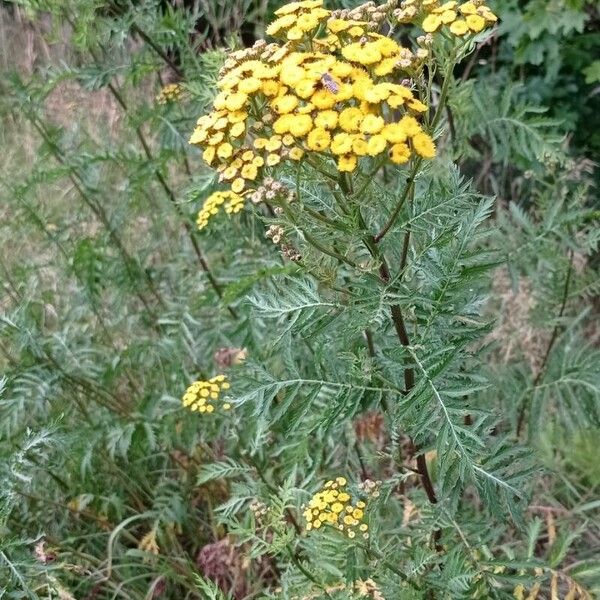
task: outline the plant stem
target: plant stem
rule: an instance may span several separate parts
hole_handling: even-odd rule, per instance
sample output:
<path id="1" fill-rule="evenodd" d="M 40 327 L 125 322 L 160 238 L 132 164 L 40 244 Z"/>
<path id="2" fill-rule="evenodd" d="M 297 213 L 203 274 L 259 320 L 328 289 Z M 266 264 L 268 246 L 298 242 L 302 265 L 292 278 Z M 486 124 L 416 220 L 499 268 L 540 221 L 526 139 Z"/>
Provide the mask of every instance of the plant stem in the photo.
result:
<path id="1" fill-rule="evenodd" d="M 412 191 L 418 171 L 423 161 L 423 158 L 417 158 L 414 164 L 403 193 L 389 219 L 379 232 L 374 237 L 375 243 L 379 243 L 392 227 L 402 209 L 407 198 Z M 443 113 L 446 102 L 455 63 L 454 59 L 449 61 L 449 65 L 445 75 L 436 112 L 430 125 L 430 129 L 433 135 Z"/>
<path id="2" fill-rule="evenodd" d="M 135 23 L 133 23 L 131 27 L 132 31 L 138 34 L 154 51 L 174 72 L 178 76 L 183 78 L 183 72 L 165 52 L 154 42 L 150 36 Z"/>
<path id="3" fill-rule="evenodd" d="M 380 278 L 383 283 L 387 285 L 391 279 L 389 267 L 385 258 L 377 245 L 376 239 L 369 233 L 363 240 L 363 242 L 373 257 L 380 262 Z M 431 504 L 437 504 L 437 498 L 429 472 L 425 458 L 423 454 L 417 455 L 417 464 L 421 480 L 428 499 Z M 402 346 L 406 348 L 410 347 L 410 341 L 400 306 L 396 304 L 391 307 L 391 317 L 398 338 Z M 405 391 L 408 395 L 415 386 L 415 380 L 414 369 L 409 365 L 405 365 L 404 372 Z M 359 224 L 363 231 L 367 231 L 367 227 L 360 209 L 357 209 L 357 216 L 359 220 Z M 435 532 L 436 541 L 439 537 L 440 533 L 439 530 Z M 420 450 L 415 446 L 416 452 Z M 343 187 L 343 180 L 340 180 Z"/>
<path id="4" fill-rule="evenodd" d="M 135 262 L 126 249 L 122 241 L 112 226 L 108 217 L 102 206 L 93 201 L 84 188 L 83 180 L 79 174 L 76 177 L 70 166 L 62 155 L 62 152 L 54 142 L 42 124 L 40 124 L 35 116 L 25 113 L 27 117 L 47 145 L 58 163 L 69 168 L 69 172 L 68 176 L 71 182 L 84 202 L 96 216 L 103 225 L 108 233 L 110 238 L 118 250 L 122 257 L 127 272 L 132 282 L 136 279 L 135 273 L 132 271 L 131 264 Z M 164 301 L 149 276 L 145 274 L 145 279 L 150 290 L 160 304 L 164 306 Z M 135 293 L 142 303 L 151 317 L 156 321 L 156 315 L 141 292 L 136 288 Z"/>
<path id="5" fill-rule="evenodd" d="M 407 199 L 413 188 L 417 173 L 423 161 L 423 158 L 418 158 L 414 163 L 402 195 L 390 217 L 382 228 L 373 238 L 373 239 L 376 244 L 380 242 L 393 226 Z"/>
<path id="6" fill-rule="evenodd" d="M 407 575 L 401 571 L 391 563 L 386 560 L 384 555 L 380 552 L 369 546 L 368 546 L 358 541 L 354 544 L 364 550 L 368 555 L 372 556 L 378 560 L 388 569 L 399 577 L 404 581 L 410 585 L 413 589 L 418 590 L 422 589 L 418 585 L 411 581 Z"/>
<path id="7" fill-rule="evenodd" d="M 340 262 L 346 264 L 354 269 L 360 268 L 354 262 L 335 251 L 335 250 L 327 248 L 312 236 L 300 227 L 292 212 L 286 202 L 281 204 L 282 207 L 286 215 L 290 220 L 299 230 L 307 241 L 314 247 L 322 253 L 336 259 Z"/>
<path id="8" fill-rule="evenodd" d="M 221 287 L 211 270 L 203 253 L 195 237 L 191 226 L 178 203 L 175 194 L 158 168 L 153 169 L 156 178 L 183 223 L 184 227 L 189 238 L 202 270 L 204 271 L 211 286 L 219 298 L 222 299 L 223 295 Z M 154 157 L 140 125 L 134 128 L 148 162 L 154 162 Z M 125 113 L 128 114 L 128 107 L 123 97 L 117 88 L 111 82 L 107 86 Z M 227 306 L 228 311 L 235 320 L 239 317 L 236 312 L 231 306 Z M 98 65 L 99 62 L 92 52 L 92 56 Z"/>
<path id="9" fill-rule="evenodd" d="M 305 577 L 319 587 L 322 591 L 326 597 L 332 599 L 332 597 L 327 590 L 325 586 L 316 579 L 301 563 L 289 545 L 287 545 L 286 549 L 293 563 L 301 572 Z"/>

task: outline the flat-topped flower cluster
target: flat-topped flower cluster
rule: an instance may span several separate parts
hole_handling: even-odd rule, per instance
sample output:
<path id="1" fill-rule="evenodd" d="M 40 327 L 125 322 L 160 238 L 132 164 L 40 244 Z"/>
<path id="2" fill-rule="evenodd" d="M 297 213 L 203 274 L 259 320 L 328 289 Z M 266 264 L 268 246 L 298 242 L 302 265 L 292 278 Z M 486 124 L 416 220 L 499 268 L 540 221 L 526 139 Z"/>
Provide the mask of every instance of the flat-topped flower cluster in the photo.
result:
<path id="1" fill-rule="evenodd" d="M 354 502 L 352 497 L 347 488 L 347 480 L 343 477 L 338 477 L 334 480 L 331 480 L 325 483 L 322 489 L 313 496 L 304 510 L 303 514 L 306 523 L 305 527 L 307 532 L 328 525 L 344 532 L 350 539 L 355 538 L 358 533 L 366 539 L 368 535 L 368 526 L 365 522 L 365 515 L 366 503 L 359 499 Z"/>
<path id="2" fill-rule="evenodd" d="M 222 393 L 230 388 L 226 375 L 218 375 L 206 381 L 202 380 L 195 382 L 189 386 L 183 396 L 182 401 L 183 406 L 194 412 L 205 413 L 210 414 L 220 407 L 223 411 L 231 410 L 231 404 L 221 398 Z"/>
<path id="3" fill-rule="evenodd" d="M 441 4 L 436 0 L 404 0 L 399 11 L 395 15 L 401 22 L 411 22 L 417 14 L 424 11 L 427 15 L 423 20 L 421 26 L 425 32 L 432 33 L 446 27 L 451 34 L 461 37 L 470 34 L 480 32 L 497 21 L 496 15 L 484 4 L 483 0 L 470 0 L 460 4 L 453 0 Z"/>
<path id="4" fill-rule="evenodd" d="M 444 23 L 460 21 L 453 1 L 440 6 L 437 2 L 408 0 L 400 5 L 392 0 L 377 8 L 372 2 L 351 11 L 331 12 L 323 7 L 323 0 L 306 0 L 289 4 L 276 11 L 277 19 L 267 27 L 267 34 L 281 40 L 272 44 L 260 39 L 252 48 L 230 53 L 220 73 L 212 111 L 199 119 L 189 143 L 200 146 L 204 160 L 219 172 L 221 182 L 228 185 L 227 196 L 209 197 L 197 223 L 202 229 L 223 203 L 233 214 L 243 205 L 245 196 L 256 189 L 259 181 L 284 161 L 312 160 L 318 158 L 335 164 L 338 172 L 351 173 L 360 167 L 361 161 L 370 159 L 402 165 L 414 155 L 426 159 L 434 158 L 436 151 L 434 142 L 418 118 L 429 109 L 415 94 L 410 83 L 420 72 L 429 53 L 425 36 L 420 36 L 416 49 L 407 48 L 381 32 L 385 23 L 398 17 L 404 23 L 412 12 L 412 22 L 421 22 L 426 31 L 436 31 Z M 460 7 L 459 14 L 492 22 L 492 13 L 472 14 L 467 2 Z M 475 32 L 480 22 L 464 21 Z"/>

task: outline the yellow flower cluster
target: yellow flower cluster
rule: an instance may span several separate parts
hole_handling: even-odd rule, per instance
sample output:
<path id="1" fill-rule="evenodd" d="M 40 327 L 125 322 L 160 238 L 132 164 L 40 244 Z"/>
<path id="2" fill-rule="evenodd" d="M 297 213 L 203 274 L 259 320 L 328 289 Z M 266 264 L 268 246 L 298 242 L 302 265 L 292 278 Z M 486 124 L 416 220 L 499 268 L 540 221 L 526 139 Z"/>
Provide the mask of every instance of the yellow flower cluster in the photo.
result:
<path id="1" fill-rule="evenodd" d="M 449 27 L 450 32 L 457 36 L 463 36 L 469 33 L 476 33 L 480 32 L 487 26 L 497 21 L 496 15 L 480 0 L 471 0 L 457 6 L 458 2 L 452 1 L 446 2 L 440 6 L 436 6 L 437 2 L 433 3 L 433 8 L 426 7 L 429 13 L 422 23 L 422 27 L 426 32 L 431 33 L 436 31 L 444 25 Z"/>
<path id="2" fill-rule="evenodd" d="M 160 104 L 164 105 L 170 102 L 175 102 L 179 101 L 182 97 L 184 92 L 183 88 L 180 84 L 176 83 L 172 83 L 164 86 L 156 97 L 156 101 Z"/>
<path id="3" fill-rule="evenodd" d="M 217 191 L 207 198 L 197 217 L 197 224 L 199 229 L 206 227 L 211 216 L 217 214 L 222 205 L 227 214 L 236 214 L 244 207 L 244 200 L 242 196 L 232 191 Z"/>
<path id="4" fill-rule="evenodd" d="M 323 0 L 305 0 L 298 2 L 293 2 L 284 6 L 276 11 L 275 13 L 278 18 L 267 27 L 266 31 L 267 35 L 272 36 L 284 37 L 291 41 L 301 40 L 305 35 L 313 32 L 319 28 L 330 15 L 330 11 L 322 8 Z"/>
<path id="5" fill-rule="evenodd" d="M 353 505 L 351 496 L 347 491 L 347 480 L 343 477 L 337 477 L 336 479 L 326 482 L 323 488 L 313 496 L 303 513 L 306 523 L 306 532 L 327 525 L 335 527 L 352 539 L 359 533 L 366 539 L 368 538 L 368 526 L 364 521 L 364 512 L 366 505 L 364 501 L 358 499 Z"/>
<path id="6" fill-rule="evenodd" d="M 231 53 L 222 70 L 212 112 L 200 118 L 189 142 L 203 148 L 203 159 L 220 173 L 220 181 L 229 183 L 231 192 L 242 197 L 255 189 L 264 172 L 286 160 L 301 160 L 306 152 L 315 153 L 335 162 L 340 172 L 353 172 L 363 157 L 386 157 L 396 164 L 405 164 L 413 153 L 428 159 L 435 157 L 435 147 L 432 139 L 422 128 L 416 117 L 428 109 L 407 86 L 397 83 L 399 70 L 412 75 L 422 63 L 423 56 L 414 54 L 394 40 L 375 31 L 368 22 L 335 16 L 322 7 L 323 0 L 307 0 L 288 4 L 277 11 L 277 19 L 266 31 L 287 40 L 279 44 L 260 41 L 251 49 Z M 200 227 L 205 226 L 222 196 L 218 196 L 204 207 L 198 220 Z"/>
<path id="7" fill-rule="evenodd" d="M 207 413 L 213 413 L 215 410 L 215 402 L 220 399 L 221 392 L 229 389 L 230 385 L 227 381 L 225 375 L 218 375 L 206 381 L 197 381 L 188 387 L 182 399 L 183 406 L 194 412 Z M 222 401 L 221 408 L 226 411 L 231 409 L 231 403 Z"/>
<path id="8" fill-rule="evenodd" d="M 395 12 L 395 17 L 402 22 L 414 22 L 419 15 L 424 12 L 425 16 L 421 25 L 424 31 L 428 33 L 433 33 L 446 26 L 453 35 L 462 36 L 472 33 L 478 33 L 498 20 L 496 15 L 484 4 L 484 0 L 470 0 L 461 4 L 453 0 L 440 4 L 439 0 L 404 0 L 401 4 L 401 8 Z"/>

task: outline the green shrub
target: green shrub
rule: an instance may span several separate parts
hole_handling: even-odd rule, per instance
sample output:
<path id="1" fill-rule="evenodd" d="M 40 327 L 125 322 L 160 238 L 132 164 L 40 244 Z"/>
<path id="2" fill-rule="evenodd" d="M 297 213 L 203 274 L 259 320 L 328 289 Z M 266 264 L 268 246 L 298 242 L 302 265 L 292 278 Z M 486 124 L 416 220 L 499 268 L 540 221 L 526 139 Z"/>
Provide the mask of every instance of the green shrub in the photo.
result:
<path id="1" fill-rule="evenodd" d="M 333 160 L 327 134 L 300 143 L 301 132 L 264 154 L 273 167 L 250 169 L 221 182 L 188 141 L 200 116 L 209 112 L 229 64 L 221 46 L 239 44 L 243 16 L 244 36 L 262 34 L 276 7 L 257 2 L 205 3 L 188 10 L 151 1 L 132 4 L 82 1 L 21 3 L 23 9 L 1 10 L 2 42 L 8 50 L 23 47 L 22 19 L 42 57 L 2 72 L 2 230 L 0 262 L 4 295 L 0 302 L 0 590 L 6 598 L 394 598 L 594 598 L 600 590 L 597 556 L 598 476 L 592 452 L 600 423 L 597 310 L 600 281 L 592 264 L 599 240 L 591 167 L 583 158 L 596 142 L 580 138 L 566 148 L 563 134 L 588 118 L 570 96 L 564 109 L 553 104 L 561 81 L 594 75 L 567 57 L 567 38 L 582 51 L 595 15 L 578 4 L 555 15 L 536 2 L 499 4 L 500 26 L 462 37 L 429 16 L 433 39 L 416 42 L 425 16 L 387 12 L 367 18 L 421 55 L 385 76 L 404 97 L 394 110 L 378 108 L 387 123 L 412 115 L 379 153 L 377 118 L 364 125 L 367 157 L 354 149 Z M 325 76 L 320 67 L 312 81 L 325 109 L 332 96 L 350 93 L 333 104 L 337 112 L 358 101 L 342 70 Z M 261 138 L 278 117 L 269 99 L 255 93 L 246 119 Z M 324 50 L 338 62 L 362 63 L 374 50 L 361 32 L 348 59 L 341 49 Z M 537 86 L 527 69 L 544 64 L 546 87 Z M 497 65 L 476 64 L 492 45 Z M 197 213 L 213 205 L 221 209 L 207 215 L 197 230 Z M 223 171 L 237 158 L 223 148 Z M 297 17 L 273 33 L 285 36 Z"/>

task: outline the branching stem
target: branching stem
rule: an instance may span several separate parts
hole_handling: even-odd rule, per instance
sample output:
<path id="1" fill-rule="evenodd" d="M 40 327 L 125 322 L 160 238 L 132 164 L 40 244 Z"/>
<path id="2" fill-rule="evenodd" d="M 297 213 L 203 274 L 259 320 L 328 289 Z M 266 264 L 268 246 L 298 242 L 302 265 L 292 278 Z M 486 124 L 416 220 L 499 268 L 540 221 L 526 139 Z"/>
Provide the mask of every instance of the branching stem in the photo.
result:
<path id="1" fill-rule="evenodd" d="M 412 192 L 417 174 L 423 161 L 423 158 L 417 158 L 414 163 L 405 187 L 404 191 L 390 217 L 383 227 L 374 237 L 375 243 L 379 243 L 394 225 L 407 199 Z M 450 60 L 448 69 L 445 75 L 437 108 L 430 126 L 431 133 L 434 133 L 444 111 L 453 71 L 455 64 L 455 60 Z"/>

